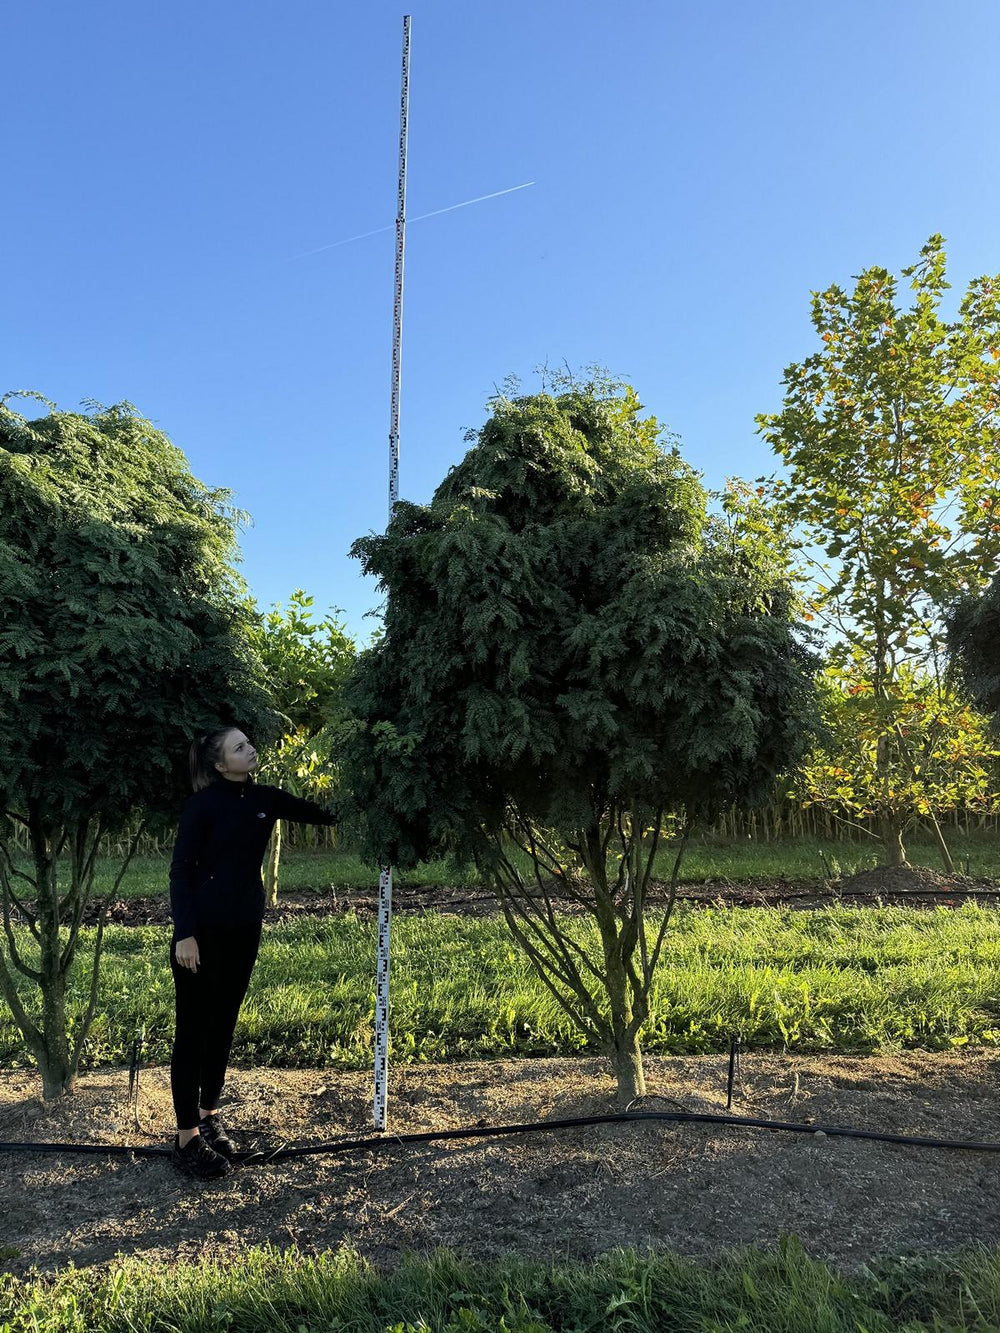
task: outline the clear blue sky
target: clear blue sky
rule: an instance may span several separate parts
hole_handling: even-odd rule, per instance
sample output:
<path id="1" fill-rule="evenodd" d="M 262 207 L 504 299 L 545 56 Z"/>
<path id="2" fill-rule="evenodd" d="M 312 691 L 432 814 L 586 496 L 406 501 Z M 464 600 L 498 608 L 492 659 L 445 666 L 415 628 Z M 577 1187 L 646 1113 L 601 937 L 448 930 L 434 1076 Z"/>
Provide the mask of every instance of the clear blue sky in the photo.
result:
<path id="1" fill-rule="evenodd" d="M 393 231 L 299 259 L 301 253 L 394 221 L 402 13 L 412 13 L 409 217 L 534 180 L 534 187 L 411 225 L 408 229 L 403 377 L 401 495 L 423 502 L 465 449 L 463 430 L 483 423 L 485 399 L 509 372 L 533 389 L 540 363 L 601 364 L 632 382 L 710 486 L 775 468 L 752 418 L 780 404 L 782 367 L 813 350 L 808 293 L 878 262 L 898 272 L 934 231 L 946 235 L 954 297 L 978 273 L 1000 271 L 1000 175 L 994 114 L 1000 7 L 995 0 L 845 0 L 823 6 L 773 0 L 678 4 L 669 0 L 347 3 L 174 0 L 168 5 L 57 0 L 5 10 L 2 145 L 6 184 L 0 231 L 3 264 L 0 389 L 35 388 L 68 410 L 85 398 L 132 401 L 174 439 L 204 482 L 231 487 L 255 524 L 243 534 L 244 576 L 264 606 L 302 586 L 367 640 L 377 593 L 346 554 L 353 538 L 386 525 Z"/>

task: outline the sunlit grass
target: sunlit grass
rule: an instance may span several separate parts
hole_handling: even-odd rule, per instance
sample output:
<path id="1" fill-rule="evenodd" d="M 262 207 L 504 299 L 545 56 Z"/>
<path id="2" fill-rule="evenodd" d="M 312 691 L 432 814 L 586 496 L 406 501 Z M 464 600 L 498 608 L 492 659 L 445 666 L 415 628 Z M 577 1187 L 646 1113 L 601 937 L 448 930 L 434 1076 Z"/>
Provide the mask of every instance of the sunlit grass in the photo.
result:
<path id="1" fill-rule="evenodd" d="M 751 909 L 677 908 L 654 984 L 645 1049 L 656 1054 L 722 1051 L 735 1033 L 750 1047 L 862 1052 L 907 1047 L 938 1049 L 971 1043 L 1000 1044 L 1000 917 L 972 903 L 918 913 L 904 908 Z M 421 913 L 397 916 L 392 935 L 391 1050 L 398 1061 L 570 1054 L 585 1049 L 584 1042 L 495 916 L 472 918 Z M 365 1067 L 371 1060 L 376 922 L 347 914 L 268 926 L 236 1035 L 232 1059 L 246 1064 Z M 149 1060 L 168 1060 L 173 1023 L 173 987 L 168 965 L 169 927 L 111 927 L 106 932 L 97 1015 L 87 1044 L 86 1063 L 123 1063 L 139 1026 L 145 1026 Z M 72 1013 L 82 1012 L 94 932 L 85 931 L 68 995 Z M 0 1013 L 0 1061 L 8 1067 L 29 1062 L 6 1007 Z M 572 917 L 564 925 L 597 959 L 599 939 L 589 920 Z M 18 984 L 26 1004 L 37 1010 L 37 992 L 21 977 Z M 25 932 L 17 934 L 29 954 Z"/>
<path id="2" fill-rule="evenodd" d="M 486 1264 L 441 1251 L 428 1258 L 406 1257 L 394 1271 L 382 1272 L 349 1249 L 309 1256 L 271 1246 L 250 1249 L 225 1263 L 168 1264 L 127 1257 L 98 1272 L 70 1268 L 52 1277 L 0 1278 L 0 1324 L 7 1333 L 199 1333 L 209 1330 L 261 1333 L 542 1333 L 658 1333 L 671 1329 L 703 1333 L 834 1333 L 983 1333 L 1000 1327 L 1000 1256 L 995 1249 L 975 1249 L 948 1256 L 877 1259 L 863 1272 L 847 1276 L 810 1257 L 792 1236 L 773 1249 L 724 1252 L 710 1260 L 693 1260 L 673 1254 L 614 1250 L 590 1263 L 530 1261 L 510 1258 Z"/>

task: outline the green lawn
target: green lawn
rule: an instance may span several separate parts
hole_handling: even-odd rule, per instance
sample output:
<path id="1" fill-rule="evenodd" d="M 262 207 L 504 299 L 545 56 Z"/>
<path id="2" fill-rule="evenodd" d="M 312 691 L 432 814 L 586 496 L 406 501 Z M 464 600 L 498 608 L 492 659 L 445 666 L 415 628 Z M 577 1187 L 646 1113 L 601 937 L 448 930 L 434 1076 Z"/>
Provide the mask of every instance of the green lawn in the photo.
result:
<path id="1" fill-rule="evenodd" d="M 654 985 L 652 1017 L 642 1043 L 649 1053 L 697 1053 L 724 1050 L 734 1032 L 750 1047 L 853 1051 L 1000 1043 L 1000 916 L 973 903 L 930 911 L 838 907 L 802 912 L 785 909 L 677 909 Z M 584 1049 L 578 1035 L 510 939 L 501 917 L 466 918 L 423 913 L 399 915 L 393 923 L 391 1040 L 394 1057 L 405 1062 L 524 1055 L 563 1055 Z M 376 922 L 348 914 L 269 927 L 237 1031 L 232 1059 L 238 1063 L 314 1067 L 330 1064 L 361 1068 L 370 1063 Z M 140 1024 L 146 1027 L 149 1060 L 168 1059 L 174 993 L 167 963 L 168 927 L 112 927 L 106 932 L 99 1001 L 84 1063 L 122 1063 Z M 28 1064 L 5 1005 L 0 1010 L 0 1066 Z M 94 931 L 86 931 L 73 980 L 70 1003 L 81 1011 Z M 590 921 L 576 917 L 567 924 L 578 941 L 596 955 L 599 942 Z M 38 1003 L 26 981 L 21 990 L 32 1007 Z"/>

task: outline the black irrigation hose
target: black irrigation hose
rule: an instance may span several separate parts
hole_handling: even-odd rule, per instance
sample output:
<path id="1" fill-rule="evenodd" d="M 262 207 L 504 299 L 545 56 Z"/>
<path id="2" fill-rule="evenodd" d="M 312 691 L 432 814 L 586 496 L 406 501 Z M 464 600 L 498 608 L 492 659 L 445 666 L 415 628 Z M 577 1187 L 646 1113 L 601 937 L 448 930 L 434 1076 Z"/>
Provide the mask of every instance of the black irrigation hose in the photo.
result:
<path id="1" fill-rule="evenodd" d="M 939 1149 L 962 1149 L 986 1152 L 1000 1152 L 1000 1142 L 986 1142 L 905 1135 L 845 1127 L 787 1122 L 719 1114 L 680 1111 L 676 1112 L 626 1112 L 522 1124 L 470 1128 L 400 1135 L 388 1134 L 382 1136 L 293 1147 L 279 1146 L 275 1148 L 237 1154 L 235 1161 L 242 1165 L 257 1165 L 314 1154 L 343 1154 L 358 1151 L 379 1151 L 399 1145 L 468 1138 L 478 1138 L 554 1130 L 592 1125 L 647 1121 L 733 1125 L 759 1129 L 856 1138 L 888 1143 Z M 83 1144 L 0 1142 L 0 1152 L 73 1153 L 151 1157 L 170 1156 L 172 1149 L 163 1147 Z"/>

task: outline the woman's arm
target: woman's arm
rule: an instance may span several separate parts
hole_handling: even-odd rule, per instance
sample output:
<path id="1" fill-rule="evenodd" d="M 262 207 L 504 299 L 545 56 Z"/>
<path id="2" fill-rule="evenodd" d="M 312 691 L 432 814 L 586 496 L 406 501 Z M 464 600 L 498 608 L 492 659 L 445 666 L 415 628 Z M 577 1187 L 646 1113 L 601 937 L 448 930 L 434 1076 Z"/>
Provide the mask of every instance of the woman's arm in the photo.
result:
<path id="1" fill-rule="evenodd" d="M 328 826 L 337 823 L 337 814 L 333 811 L 324 809 L 319 805 L 309 800 L 294 796 L 277 788 L 273 788 L 274 812 L 276 817 L 294 822 Z"/>
<path id="2" fill-rule="evenodd" d="M 196 894 L 198 855 L 201 843 L 202 824 L 201 811 L 198 804 L 189 798 L 182 812 L 169 872 L 171 908 L 177 939 L 185 939 L 193 935 L 196 915 Z"/>

